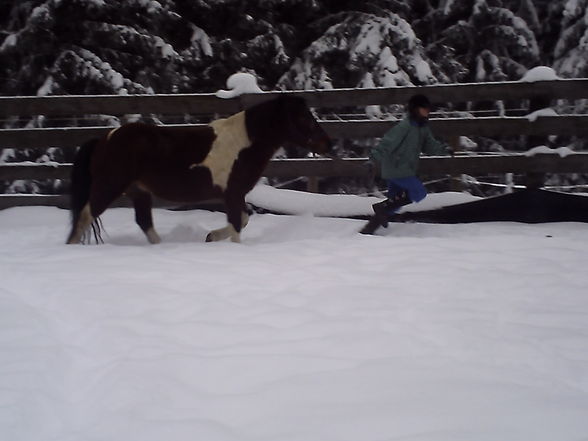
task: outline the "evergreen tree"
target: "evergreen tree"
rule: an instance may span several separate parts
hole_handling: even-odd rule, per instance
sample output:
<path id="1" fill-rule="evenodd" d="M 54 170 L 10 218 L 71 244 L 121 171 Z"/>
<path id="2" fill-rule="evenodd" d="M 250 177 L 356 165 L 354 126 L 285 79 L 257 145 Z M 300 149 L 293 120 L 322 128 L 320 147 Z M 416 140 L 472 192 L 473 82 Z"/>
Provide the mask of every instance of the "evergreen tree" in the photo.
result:
<path id="1" fill-rule="evenodd" d="M 0 62 L 13 80 L 13 84 L 0 86 L 3 95 L 15 90 L 25 95 L 64 94 L 90 94 L 172 92 L 189 88 L 189 77 L 185 75 L 185 63 L 195 63 L 211 54 L 207 36 L 202 30 L 182 19 L 173 9 L 173 1 L 133 0 L 122 2 L 114 0 L 47 0 L 23 2 L 15 6 L 6 26 L 11 32 L 0 46 Z"/>
<path id="2" fill-rule="evenodd" d="M 554 67 L 561 77 L 588 77 L 588 0 L 567 0 L 563 9 L 561 27 L 562 31 L 554 50 Z"/>
<path id="3" fill-rule="evenodd" d="M 518 80 L 528 69 L 537 65 L 540 61 L 539 49 L 534 33 L 525 20 L 504 6 L 503 1 L 477 0 L 473 2 L 462 2 L 455 0 L 445 0 L 415 23 L 415 29 L 424 38 L 428 54 L 435 60 L 446 59 L 437 63 L 445 70 L 445 75 L 452 80 L 477 81 L 493 81 Z M 523 0 L 523 4 L 517 1 L 519 11 L 530 17 L 534 17 L 536 10 Z M 534 21 L 531 26 L 536 26 Z"/>
<path id="4" fill-rule="evenodd" d="M 431 84 L 437 81 L 425 56 L 423 48 L 408 22 L 395 13 L 383 12 L 381 16 L 370 13 L 353 12 L 340 14 L 326 18 L 327 23 L 334 22 L 321 37 L 312 43 L 293 64 L 290 70 L 280 79 L 279 86 L 288 89 L 300 89 L 354 87 L 377 87 L 420 84 Z"/>

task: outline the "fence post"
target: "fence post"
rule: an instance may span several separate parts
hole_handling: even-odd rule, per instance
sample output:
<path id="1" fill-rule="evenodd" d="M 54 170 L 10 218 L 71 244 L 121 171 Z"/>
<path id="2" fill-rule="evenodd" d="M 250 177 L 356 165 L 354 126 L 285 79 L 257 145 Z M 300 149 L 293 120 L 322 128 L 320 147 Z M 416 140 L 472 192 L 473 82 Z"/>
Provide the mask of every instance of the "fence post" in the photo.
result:
<path id="1" fill-rule="evenodd" d="M 530 172 L 525 175 L 524 184 L 527 189 L 538 189 L 543 187 L 545 178 L 545 173 L 535 172 Z"/>
<path id="2" fill-rule="evenodd" d="M 464 191 L 465 187 L 460 175 L 451 175 L 450 187 L 451 191 L 460 192 Z M 461 150 L 460 139 L 460 135 L 453 135 L 448 137 L 448 143 L 451 148 L 455 153 Z"/>
<path id="3" fill-rule="evenodd" d="M 529 114 L 539 110 L 550 107 L 551 103 L 551 96 L 545 93 L 537 95 L 531 97 L 529 101 Z M 537 189 L 543 187 L 546 173 L 530 172 L 525 175 L 524 184 L 528 189 Z M 527 150 L 537 146 L 547 144 L 548 136 L 529 135 L 527 137 L 526 144 Z"/>
<path id="4" fill-rule="evenodd" d="M 313 193 L 318 193 L 319 191 L 319 186 L 318 177 L 314 176 L 310 176 L 308 177 L 307 178 L 307 191 Z"/>

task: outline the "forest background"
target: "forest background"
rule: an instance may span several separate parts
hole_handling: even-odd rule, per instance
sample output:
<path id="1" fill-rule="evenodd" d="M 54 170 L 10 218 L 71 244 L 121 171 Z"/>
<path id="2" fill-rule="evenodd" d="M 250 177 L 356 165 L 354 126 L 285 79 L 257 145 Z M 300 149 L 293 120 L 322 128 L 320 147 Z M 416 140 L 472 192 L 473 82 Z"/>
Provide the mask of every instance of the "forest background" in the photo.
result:
<path id="1" fill-rule="evenodd" d="M 588 77 L 588 0 L 262 0 L 0 0 L 0 95 L 210 93 L 226 87 L 226 79 L 235 72 L 250 72 L 264 90 L 359 88 L 519 80 L 534 66 L 550 66 L 560 78 Z M 120 125 L 125 119 L 102 115 L 68 121 L 15 117 L 2 121 L 3 128 L 98 125 Z M 0 148 L 0 162 L 45 161 L 71 161 L 71 153 L 54 148 L 44 151 L 4 149 Z M 475 151 L 520 151 L 530 147 L 518 139 L 463 139 L 463 149 Z M 0 192 L 63 192 L 62 184 L 20 182 L 0 183 Z M 350 113 L 359 113 L 372 118 L 399 118 L 403 109 L 393 106 L 389 108 L 345 109 Z M 505 114 L 504 103 L 484 103 L 478 108 L 437 107 L 440 115 L 491 110 Z M 338 148 L 346 156 L 363 156 L 373 142 L 339 143 Z M 586 141 L 563 137 L 545 139 L 553 147 L 568 145 L 577 150 L 586 149 Z M 586 101 L 558 102 L 559 113 L 587 113 Z M 350 190 L 340 183 L 330 190 Z M 298 152 L 284 152 L 285 156 L 296 156 Z M 576 176 L 576 182 L 585 183 L 585 179 Z M 184 115 L 184 122 L 195 122 Z"/>

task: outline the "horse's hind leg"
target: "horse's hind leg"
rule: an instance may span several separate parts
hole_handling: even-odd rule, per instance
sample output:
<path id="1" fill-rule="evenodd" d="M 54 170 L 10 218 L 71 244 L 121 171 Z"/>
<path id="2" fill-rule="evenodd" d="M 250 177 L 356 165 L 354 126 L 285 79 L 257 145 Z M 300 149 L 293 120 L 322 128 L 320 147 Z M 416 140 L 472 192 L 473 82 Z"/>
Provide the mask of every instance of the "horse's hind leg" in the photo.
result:
<path id="1" fill-rule="evenodd" d="M 133 185 L 126 192 L 127 196 L 132 199 L 135 211 L 135 218 L 136 222 L 145 234 L 148 241 L 152 244 L 157 244 L 161 242 L 161 240 L 154 228 L 152 214 L 152 197 L 149 192 L 139 189 L 137 186 Z"/>
<path id="2" fill-rule="evenodd" d="M 112 185 L 105 185 L 100 182 L 94 182 L 91 187 L 89 201 L 82 209 L 78 218 L 73 227 L 66 244 L 76 244 L 81 242 L 86 231 L 93 225 L 95 228 L 94 232 L 96 236 L 97 241 L 101 240 L 100 233 L 100 226 L 94 223 L 98 218 L 108 207 L 115 200 L 123 193 L 125 186 L 121 185 L 116 187 Z"/>
<path id="3" fill-rule="evenodd" d="M 90 206 L 88 202 L 74 221 L 70 234 L 66 242 L 68 244 L 79 244 L 84 236 L 85 233 L 93 223 L 94 219 L 91 214 Z"/>

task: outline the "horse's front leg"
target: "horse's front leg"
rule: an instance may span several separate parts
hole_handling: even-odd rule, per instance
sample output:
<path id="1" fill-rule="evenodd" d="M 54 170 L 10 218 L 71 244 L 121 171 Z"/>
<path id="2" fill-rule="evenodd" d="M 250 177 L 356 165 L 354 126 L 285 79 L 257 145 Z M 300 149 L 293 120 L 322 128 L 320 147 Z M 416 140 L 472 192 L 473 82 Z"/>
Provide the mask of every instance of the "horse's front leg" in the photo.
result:
<path id="1" fill-rule="evenodd" d="M 232 242 L 240 243 L 240 234 L 243 228 L 247 225 L 249 218 L 244 199 L 244 196 L 237 197 L 235 196 L 231 197 L 229 196 L 225 198 L 227 214 L 228 225 L 223 228 L 211 231 L 206 238 L 206 242 L 218 241 L 226 239 L 230 237 Z"/>

